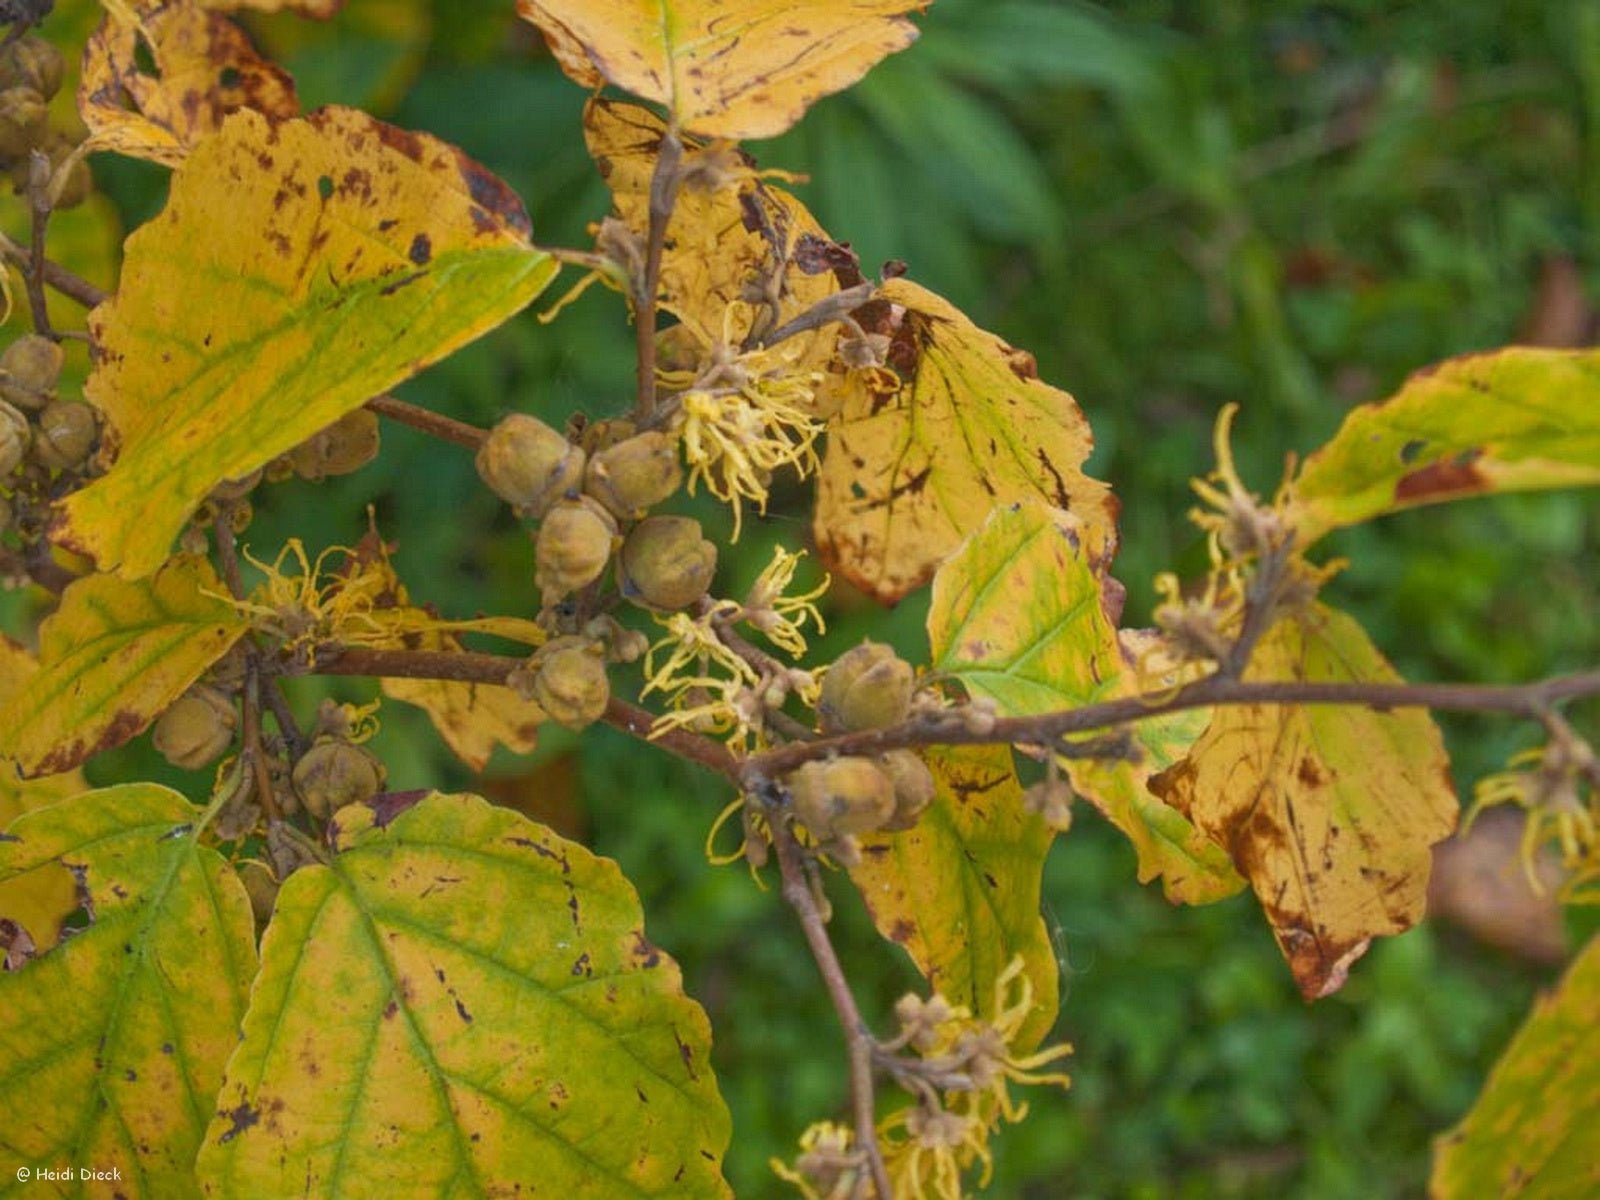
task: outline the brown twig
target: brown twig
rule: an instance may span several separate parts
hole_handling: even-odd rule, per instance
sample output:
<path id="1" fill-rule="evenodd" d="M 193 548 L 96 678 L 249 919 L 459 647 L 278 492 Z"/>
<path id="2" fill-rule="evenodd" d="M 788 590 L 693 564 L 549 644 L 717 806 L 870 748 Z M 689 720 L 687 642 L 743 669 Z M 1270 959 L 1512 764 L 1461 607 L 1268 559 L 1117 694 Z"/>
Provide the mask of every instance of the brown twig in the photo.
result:
<path id="1" fill-rule="evenodd" d="M 242 702 L 242 717 L 244 752 L 251 759 L 260 806 L 271 824 L 283 820 L 273 788 L 266 755 L 262 742 L 260 724 L 260 661 L 253 653 L 246 656 L 245 686 Z"/>
<path id="2" fill-rule="evenodd" d="M 680 168 L 683 146 L 675 131 L 668 129 L 663 133 L 649 191 L 649 213 L 644 270 L 634 281 L 633 300 L 636 342 L 637 380 L 636 418 L 643 424 L 655 416 L 656 330 L 657 296 L 667 227 L 674 207 L 681 178 Z"/>
<path id="3" fill-rule="evenodd" d="M 25 279 L 35 332 L 45 337 L 53 337 L 48 315 L 44 276 L 46 234 L 52 208 L 49 195 L 51 169 L 49 156 L 36 149 L 30 152 L 27 194 L 31 213 L 31 237 L 29 261 Z"/>
<path id="4" fill-rule="evenodd" d="M 94 308 L 109 298 L 109 293 L 56 263 L 45 258 L 42 265 L 42 276 L 45 284 L 88 308 Z M 25 271 L 29 271 L 32 266 L 32 252 L 0 233 L 0 253 L 4 258 Z"/>
<path id="5" fill-rule="evenodd" d="M 375 413 L 443 440 L 475 450 L 479 448 L 488 437 L 488 432 L 478 427 L 406 402 L 386 394 L 367 400 L 365 407 Z"/>

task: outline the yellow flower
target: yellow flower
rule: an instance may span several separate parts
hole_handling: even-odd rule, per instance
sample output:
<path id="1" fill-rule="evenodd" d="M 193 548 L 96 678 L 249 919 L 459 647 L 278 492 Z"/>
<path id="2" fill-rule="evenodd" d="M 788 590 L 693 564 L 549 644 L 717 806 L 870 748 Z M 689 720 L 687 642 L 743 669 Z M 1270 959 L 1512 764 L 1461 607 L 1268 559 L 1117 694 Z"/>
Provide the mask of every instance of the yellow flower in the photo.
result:
<path id="1" fill-rule="evenodd" d="M 1552 844 L 1566 873 L 1561 899 L 1571 904 L 1600 879 L 1600 790 L 1595 783 L 1600 771 L 1590 745 L 1569 731 L 1564 731 L 1542 748 L 1525 751 L 1510 759 L 1511 769 L 1485 777 L 1475 788 L 1475 804 L 1467 819 L 1468 825 L 1488 806 L 1513 802 L 1527 811 L 1521 846 L 1522 865 L 1531 888 L 1542 895 L 1544 888 L 1538 869 L 1540 849 Z"/>
<path id="2" fill-rule="evenodd" d="M 373 615 L 381 605 L 392 603 L 393 574 L 383 557 L 374 558 L 338 545 L 324 550 L 311 562 L 300 539 L 292 537 L 271 564 L 258 560 L 246 550 L 242 556 L 266 575 L 264 582 L 242 601 L 224 597 L 250 619 L 254 628 L 281 642 L 288 652 L 311 661 L 317 643 L 337 641 L 346 644 L 383 644 L 392 638 L 386 626 Z M 344 557 L 343 570 L 335 571 L 328 564 L 338 556 Z M 287 569 L 296 565 L 299 570 L 291 575 Z"/>
<path id="3" fill-rule="evenodd" d="M 822 582 L 810 591 L 794 596 L 785 596 L 784 592 L 791 586 L 796 568 L 804 552 L 791 553 L 777 545 L 772 561 L 755 581 L 738 615 L 760 631 L 773 643 L 799 659 L 807 651 L 807 642 L 801 630 L 808 620 L 820 635 L 827 628 L 815 601 L 828 590 L 832 579 L 824 574 Z"/>
<path id="4" fill-rule="evenodd" d="M 863 1155 L 855 1148 L 853 1132 L 845 1126 L 830 1122 L 818 1122 L 809 1127 L 800 1139 L 801 1153 L 792 1168 L 780 1160 L 770 1160 L 769 1166 L 780 1178 L 796 1186 L 804 1200 L 861 1200 L 868 1184 Z"/>

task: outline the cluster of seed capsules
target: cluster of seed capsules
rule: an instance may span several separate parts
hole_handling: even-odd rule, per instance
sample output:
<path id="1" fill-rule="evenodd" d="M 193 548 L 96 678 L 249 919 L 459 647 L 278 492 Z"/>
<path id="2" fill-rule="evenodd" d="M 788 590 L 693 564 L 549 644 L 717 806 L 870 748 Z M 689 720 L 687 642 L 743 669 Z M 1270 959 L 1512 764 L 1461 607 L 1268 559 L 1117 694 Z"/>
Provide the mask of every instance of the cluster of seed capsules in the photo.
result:
<path id="1" fill-rule="evenodd" d="M 8 171 L 19 194 L 29 188 L 32 152 L 39 151 L 48 156 L 52 177 L 71 159 L 64 178 L 55 181 L 52 207 L 70 208 L 84 201 L 93 185 L 86 161 L 74 155 L 79 143 L 72 135 L 50 127 L 48 105 L 61 88 L 65 66 L 59 50 L 39 37 L 24 36 L 0 50 L 0 167 Z"/>
<path id="2" fill-rule="evenodd" d="M 28 544 L 42 536 L 52 500 L 81 483 L 99 439 L 99 423 L 95 408 L 80 400 L 59 398 L 57 391 L 64 358 L 61 346 L 49 337 L 27 333 L 10 344 L 0 356 L 0 533 L 14 531 Z"/>

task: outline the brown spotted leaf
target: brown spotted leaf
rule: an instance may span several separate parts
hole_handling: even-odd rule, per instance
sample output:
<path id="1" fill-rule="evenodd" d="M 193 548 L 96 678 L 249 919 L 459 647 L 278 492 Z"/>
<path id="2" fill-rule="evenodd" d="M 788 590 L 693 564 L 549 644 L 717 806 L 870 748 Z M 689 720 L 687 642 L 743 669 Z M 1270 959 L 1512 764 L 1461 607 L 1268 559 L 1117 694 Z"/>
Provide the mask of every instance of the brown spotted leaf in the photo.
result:
<path id="1" fill-rule="evenodd" d="M 62 502 L 61 541 L 128 576 L 144 576 L 160 565 L 189 516 L 217 483 L 249 474 L 383 391 L 504 321 L 541 292 L 558 269 L 552 257 L 531 245 L 523 207 L 504 184 L 446 144 L 343 108 L 326 108 L 305 119 L 274 123 L 246 108 L 229 116 L 219 133 L 202 141 L 175 173 L 165 211 L 129 238 L 119 292 L 96 311 L 90 324 L 101 356 L 86 393 L 108 416 L 119 451 L 109 472 Z"/>
<path id="2" fill-rule="evenodd" d="M 638 898 L 615 864 L 523 817 L 471 796 L 432 795 L 384 823 L 366 805 L 342 809 L 330 834 L 336 853 L 330 865 L 305 866 L 284 883 L 262 945 L 262 967 L 196 1168 L 206 1194 L 225 1197 L 379 1195 L 430 1196 L 732 1196 L 719 1171 L 731 1129 L 709 1062 L 710 1030 L 702 1010 L 684 995 L 678 965 L 644 938 Z"/>
<path id="3" fill-rule="evenodd" d="M 541 29 L 564 71 L 582 86 L 594 88 L 603 80 L 637 96 L 664 105 L 676 127 L 707 136 L 735 139 L 773 137 L 794 125 L 816 99 L 851 86 L 881 59 L 912 44 L 918 33 L 905 14 L 922 10 L 930 0 L 816 0 L 800 6 L 783 0 L 660 0 L 644 5 L 635 0 L 518 0 L 518 13 Z"/>
<path id="4" fill-rule="evenodd" d="M 78 107 L 96 148 L 176 166 L 201 139 L 215 132 L 229 113 L 248 107 L 271 117 L 290 118 L 299 112 L 293 82 L 284 70 L 258 56 L 245 32 L 221 13 L 197 6 L 190 0 L 175 0 L 138 11 L 110 11 L 86 47 Z M 153 70 L 140 66 L 146 53 Z"/>
<path id="5" fill-rule="evenodd" d="M 225 589 L 206 559 L 180 555 L 149 579 L 126 580 L 110 575 L 89 575 L 67 586 L 57 610 L 40 627 L 39 669 L 27 685 L 0 706 L 0 760 L 10 759 L 26 777 L 62 772 L 137 735 L 233 646 L 249 627 L 244 617 L 223 596 Z"/>
<path id="6" fill-rule="evenodd" d="M 1450 359 L 1413 375 L 1393 397 L 1352 411 L 1332 440 L 1308 458 L 1293 488 L 1296 526 L 1303 546 L 1333 529 L 1408 507 L 1499 492 L 1600 484 L 1600 351 L 1515 348 Z"/>
<path id="7" fill-rule="evenodd" d="M 829 424 L 827 452 L 819 479 L 814 529 L 819 549 L 830 566 L 883 602 L 894 602 L 928 580 L 942 561 L 1000 505 L 1035 500 L 1070 512 L 1082 525 L 1082 551 L 1091 563 L 1105 564 L 1114 552 L 1116 505 L 1107 486 L 1080 470 L 1093 445 L 1088 423 L 1070 395 L 1039 381 L 1030 356 L 982 330 L 942 298 L 904 279 L 893 279 L 878 291 L 885 305 L 879 331 L 891 337 L 889 364 L 899 376 L 898 386 L 882 370 L 857 370 L 842 378 L 842 407 Z"/>
<path id="8" fill-rule="evenodd" d="M 384 678 L 381 685 L 386 696 L 422 708 L 451 750 L 474 771 L 483 771 L 496 747 L 502 744 L 515 754 L 529 754 L 537 744 L 539 726 L 549 717 L 536 702 L 523 698 L 509 687 L 480 683 L 402 678 Z M 452 640 L 450 648 L 459 648 Z"/>
<path id="9" fill-rule="evenodd" d="M 1350 706 L 1228 706 L 1214 709 L 1210 723 L 1186 757 L 1150 781 L 1152 789 L 1228 852 L 1236 868 L 1252 885 L 1304 996 L 1323 997 L 1342 986 L 1349 967 L 1374 937 L 1402 933 L 1424 915 L 1431 846 L 1451 833 L 1459 813 L 1441 737 L 1429 714 L 1417 708 L 1384 712 Z M 1355 621 L 1319 606 L 1303 616 L 1285 618 L 1272 628 L 1252 656 L 1246 679 L 1321 682 L 1398 682 L 1398 678 Z"/>

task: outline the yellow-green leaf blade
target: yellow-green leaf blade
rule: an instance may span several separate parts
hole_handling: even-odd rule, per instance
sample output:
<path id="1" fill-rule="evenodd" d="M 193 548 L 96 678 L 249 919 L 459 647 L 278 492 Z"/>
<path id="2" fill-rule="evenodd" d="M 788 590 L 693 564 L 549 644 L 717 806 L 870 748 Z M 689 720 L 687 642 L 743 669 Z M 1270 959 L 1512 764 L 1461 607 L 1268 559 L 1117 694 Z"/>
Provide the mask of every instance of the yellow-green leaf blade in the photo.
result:
<path id="1" fill-rule="evenodd" d="M 1592 937 L 1553 993 L 1543 996 L 1494 1068 L 1475 1105 L 1459 1125 L 1437 1141 L 1429 1194 L 1437 1200 L 1473 1200 L 1481 1196 L 1514 1196 L 1529 1200 L 1580 1200 L 1600 1193 L 1600 1058 L 1595 1051 L 1597 1023 L 1600 1019 L 1600 937 Z"/>
<path id="2" fill-rule="evenodd" d="M 1025 716 L 1077 707 L 1136 692 L 1134 673 L 1126 669 L 1115 630 L 1105 611 L 1101 579 L 1083 556 L 1080 524 L 1068 514 L 1031 503 L 998 510 L 935 575 L 928 625 L 935 669 L 960 679 L 972 695 L 990 698 L 1004 715 Z M 1222 850 L 1148 789 L 1149 777 L 1172 761 L 1174 736 L 1185 746 L 1186 716 L 1135 725 L 1132 731 L 1143 757 L 1139 763 L 1062 759 L 1076 791 L 1094 804 L 1136 846 L 1141 883 L 1161 876 L 1169 900 L 1201 904 L 1233 894 L 1244 885 Z"/>
<path id="3" fill-rule="evenodd" d="M 41 626 L 40 668 L 28 685 L 0 706 L 0 759 L 12 759 L 25 776 L 45 775 L 63 771 L 138 734 L 234 645 L 248 627 L 247 620 L 222 595 L 224 587 L 204 558 L 180 555 L 148 580 L 125 580 L 113 575 L 89 575 L 67 586 L 58 609 Z"/>
<path id="4" fill-rule="evenodd" d="M 1414 374 L 1394 397 L 1354 410 L 1331 441 L 1308 458 L 1293 490 L 1296 526 L 1303 546 L 1330 530 L 1404 508 L 1496 492 L 1600 484 L 1600 351 L 1513 347 L 1491 353 L 1459 357 Z"/>
<path id="5" fill-rule="evenodd" d="M 1373 937 L 1398 934 L 1423 916 L 1432 845 L 1452 832 L 1459 813 L 1441 737 L 1428 712 L 1414 708 L 1382 712 L 1351 706 L 1226 706 L 1217 707 L 1207 728 L 1185 758 L 1151 781 L 1158 794 L 1229 852 L 1236 868 L 1251 883 L 1304 996 L 1318 998 L 1338 989 Z M 1275 624 L 1254 651 L 1245 679 L 1321 682 L 1399 682 L 1398 677 L 1354 619 L 1319 606 Z"/>
<path id="6" fill-rule="evenodd" d="M 819 476 L 814 526 L 819 548 L 827 564 L 882 601 L 893 602 L 922 584 L 997 505 L 1036 500 L 1069 511 L 1082 522 L 1083 550 L 1092 561 L 1108 562 L 1116 543 L 1116 503 L 1107 487 L 1080 470 L 1094 443 L 1086 420 L 1071 396 L 1038 380 L 1030 357 L 976 326 L 945 300 L 902 278 L 885 283 L 878 295 L 892 306 L 881 332 L 892 338 L 888 359 L 904 381 L 890 396 L 873 389 L 870 372 L 853 372 L 846 381 L 841 410 L 829 423 L 827 453 Z"/>
<path id="7" fill-rule="evenodd" d="M 255 965 L 253 917 L 242 886 L 218 854 L 197 844 L 190 825 L 197 811 L 179 795 L 156 785 L 134 784 L 88 793 L 20 818 L 0 846 L 0 881 L 57 862 L 81 873 L 92 909 L 91 925 L 17 971 L 0 978 L 0 1148 L 8 1163 L 86 1166 L 120 1172 L 119 1195 L 166 1200 L 197 1195 L 192 1166 L 238 1028 Z M 77 1181 L 59 1194 L 96 1197 L 102 1185 Z"/>
<path id="8" fill-rule="evenodd" d="M 129 576 L 145 575 L 161 564 L 186 519 L 218 482 L 250 473 L 368 400 L 515 314 L 543 290 L 559 268 L 552 258 L 529 243 L 522 206 L 503 184 L 442 141 L 394 128 L 352 110 L 328 107 L 304 119 L 272 123 L 248 109 L 235 113 L 175 171 L 167 208 L 128 240 L 119 293 L 95 312 L 92 328 L 102 356 L 86 390 L 113 425 L 121 450 L 107 475 L 65 500 L 61 540 Z"/>
<path id="9" fill-rule="evenodd" d="M 708 1064 L 709 1029 L 700 1008 L 683 995 L 677 965 L 644 939 L 637 897 L 615 866 L 523 817 L 470 796 L 433 795 L 382 827 L 368 807 L 342 810 L 334 865 L 303 868 L 285 883 L 263 944 L 263 968 L 198 1166 L 203 1185 L 214 1196 L 398 1194 L 427 1197 L 515 1194 L 727 1196 L 719 1166 L 730 1128 Z"/>
<path id="10" fill-rule="evenodd" d="M 635 0 L 518 0 L 518 13 L 541 29 L 565 72 L 584 87 L 594 87 L 602 79 L 636 95 L 664 105 L 677 126 L 704 135 L 736 139 L 774 137 L 794 124 L 814 100 L 850 86 L 880 60 L 914 42 L 918 32 L 904 15 L 924 9 L 929 0 L 823 0 L 799 6 L 780 0 L 662 0 L 644 5 Z"/>

